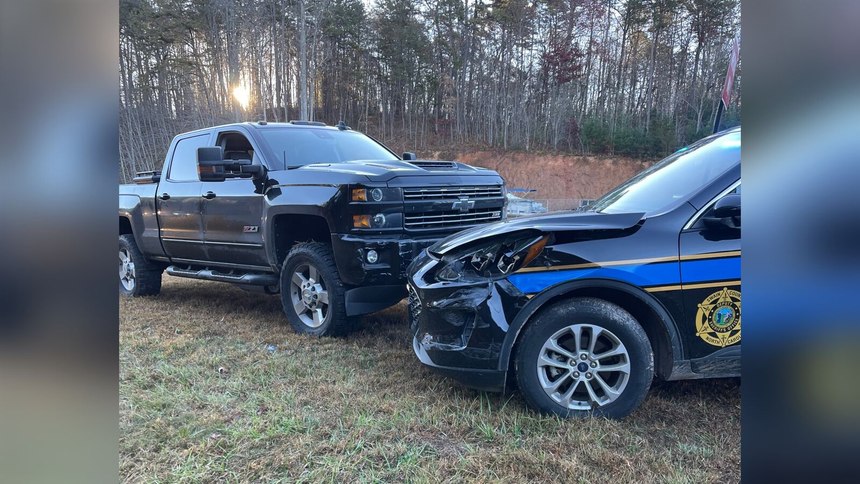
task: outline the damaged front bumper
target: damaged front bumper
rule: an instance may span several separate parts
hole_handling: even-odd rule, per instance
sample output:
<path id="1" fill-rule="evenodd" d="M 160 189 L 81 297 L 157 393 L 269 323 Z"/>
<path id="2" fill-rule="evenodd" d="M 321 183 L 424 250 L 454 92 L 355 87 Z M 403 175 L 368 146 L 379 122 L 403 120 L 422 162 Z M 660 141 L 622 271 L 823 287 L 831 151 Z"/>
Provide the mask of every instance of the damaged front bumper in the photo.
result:
<path id="1" fill-rule="evenodd" d="M 411 265 L 408 281 L 409 299 L 409 317 L 413 338 L 413 349 L 422 363 L 470 387 L 490 391 L 503 391 L 508 370 L 500 364 L 503 343 L 511 322 L 528 300 L 525 295 L 505 279 L 466 283 L 438 282 L 432 279 L 433 270 L 439 262 L 423 251 Z"/>

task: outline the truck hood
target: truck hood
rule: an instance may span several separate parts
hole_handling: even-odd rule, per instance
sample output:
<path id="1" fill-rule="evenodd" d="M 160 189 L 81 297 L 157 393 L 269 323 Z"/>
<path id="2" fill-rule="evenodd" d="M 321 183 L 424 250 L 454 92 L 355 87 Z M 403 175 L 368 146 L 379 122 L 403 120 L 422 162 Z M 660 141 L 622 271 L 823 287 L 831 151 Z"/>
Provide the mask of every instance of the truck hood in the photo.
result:
<path id="1" fill-rule="evenodd" d="M 605 236 L 605 231 L 623 231 L 633 228 L 643 220 L 645 213 L 631 213 L 609 214 L 594 212 L 576 212 L 568 211 L 524 217 L 478 226 L 452 235 L 429 247 L 428 251 L 436 255 L 442 256 L 461 247 L 472 244 L 478 241 L 500 235 L 521 231 L 533 231 L 546 233 L 557 232 L 588 231 L 598 231 Z"/>
<path id="2" fill-rule="evenodd" d="M 487 175 L 498 176 L 494 171 L 476 167 L 461 163 L 452 161 L 420 160 L 412 161 L 392 160 L 388 161 L 366 160 L 355 160 L 339 163 L 320 163 L 306 165 L 296 169 L 300 171 L 337 173 L 364 176 L 374 182 L 386 182 L 397 177 L 412 176 L 440 176 Z"/>

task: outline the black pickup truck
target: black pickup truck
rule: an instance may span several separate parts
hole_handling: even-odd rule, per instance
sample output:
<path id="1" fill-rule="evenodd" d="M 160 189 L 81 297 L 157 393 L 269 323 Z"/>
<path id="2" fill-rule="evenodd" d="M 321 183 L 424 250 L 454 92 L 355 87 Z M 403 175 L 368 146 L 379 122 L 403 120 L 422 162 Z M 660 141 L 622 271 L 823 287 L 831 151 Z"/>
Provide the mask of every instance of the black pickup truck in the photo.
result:
<path id="1" fill-rule="evenodd" d="M 287 319 L 296 331 L 319 335 L 343 334 L 349 330 L 356 317 L 391 306 L 406 296 L 405 269 L 420 251 L 443 237 L 475 225 L 505 219 L 505 182 L 496 172 L 455 162 L 415 160 L 415 154 L 405 152 L 402 158 L 377 141 L 342 124 L 331 126 L 314 122 L 226 124 L 181 134 L 173 139 L 160 172 L 139 173 L 132 184 L 119 186 L 119 291 L 132 297 L 159 293 L 162 274 L 233 283 L 245 288 L 280 294 Z"/>

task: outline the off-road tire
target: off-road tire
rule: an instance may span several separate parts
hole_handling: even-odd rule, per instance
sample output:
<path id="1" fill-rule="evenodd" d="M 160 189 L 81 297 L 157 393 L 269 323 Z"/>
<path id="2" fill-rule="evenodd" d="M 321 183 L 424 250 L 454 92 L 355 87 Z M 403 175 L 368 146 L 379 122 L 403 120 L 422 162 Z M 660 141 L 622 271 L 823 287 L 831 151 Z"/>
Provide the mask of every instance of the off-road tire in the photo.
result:
<path id="1" fill-rule="evenodd" d="M 584 297 L 562 301 L 544 309 L 527 325 L 519 341 L 514 361 L 516 380 L 521 393 L 528 404 L 539 412 L 557 415 L 563 418 L 597 416 L 612 418 L 622 418 L 628 415 L 640 405 L 646 396 L 652 382 L 654 371 L 653 352 L 648 338 L 643 328 L 627 311 L 615 304 L 598 298 Z M 544 389 L 539 373 L 538 358 L 544 351 L 544 345 L 554 335 L 572 325 L 593 325 L 609 331 L 622 343 L 627 352 L 630 369 L 626 384 L 616 399 L 602 406 L 593 405 L 591 410 L 571 409 L 552 399 Z M 596 380 L 589 380 L 590 384 L 597 385 Z M 567 371 L 576 371 L 574 367 Z"/>
<path id="2" fill-rule="evenodd" d="M 283 310 L 289 323 L 296 332 L 318 336 L 340 336 L 345 335 L 354 330 L 356 319 L 347 317 L 345 305 L 345 297 L 346 287 L 341 280 L 336 266 L 331 248 L 326 244 L 315 242 L 298 243 L 292 248 L 286 257 L 280 274 L 280 292 Z M 305 323 L 294 308 L 293 295 L 291 289 L 293 275 L 296 269 L 306 265 L 311 265 L 316 268 L 328 295 L 328 301 L 327 312 L 323 321 L 319 326 L 313 327 Z"/>
<path id="3" fill-rule="evenodd" d="M 133 264 L 134 284 L 130 288 L 123 284 L 123 280 L 119 276 L 119 291 L 121 295 L 132 297 L 153 295 L 157 295 L 161 290 L 162 273 L 164 269 L 163 265 L 153 261 L 148 260 L 139 249 L 132 234 L 125 234 L 119 236 L 120 265 L 122 265 L 122 255 L 124 254 L 130 259 Z"/>

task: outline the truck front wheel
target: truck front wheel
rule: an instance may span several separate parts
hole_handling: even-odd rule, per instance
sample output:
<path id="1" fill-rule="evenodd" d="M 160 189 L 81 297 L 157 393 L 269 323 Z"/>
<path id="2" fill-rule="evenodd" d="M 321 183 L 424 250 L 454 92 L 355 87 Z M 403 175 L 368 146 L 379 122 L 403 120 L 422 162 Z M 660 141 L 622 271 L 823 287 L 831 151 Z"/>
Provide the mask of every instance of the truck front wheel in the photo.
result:
<path id="1" fill-rule="evenodd" d="M 280 279 L 282 306 L 289 322 L 296 332 L 321 336 L 333 336 L 347 334 L 352 328 L 351 320 L 346 316 L 345 301 L 345 288 L 339 276 L 330 246 L 320 243 L 313 242 L 298 244 L 291 249 L 284 262 Z"/>
<path id="2" fill-rule="evenodd" d="M 119 293 L 126 296 L 136 296 L 155 295 L 160 292 L 163 267 L 146 259 L 137 246 L 133 235 L 129 234 L 119 235 Z"/>

